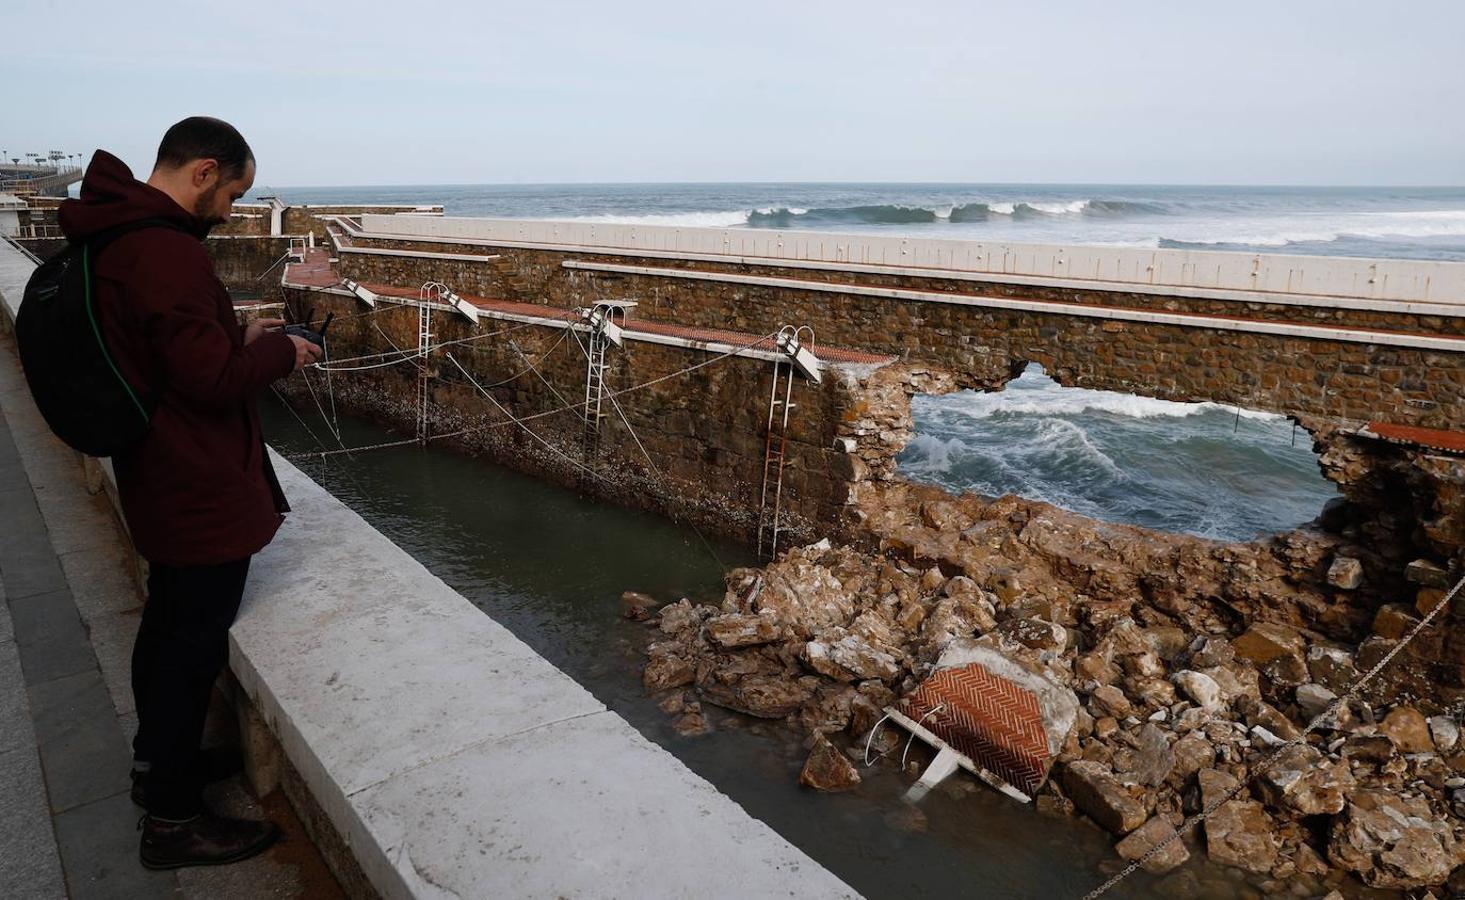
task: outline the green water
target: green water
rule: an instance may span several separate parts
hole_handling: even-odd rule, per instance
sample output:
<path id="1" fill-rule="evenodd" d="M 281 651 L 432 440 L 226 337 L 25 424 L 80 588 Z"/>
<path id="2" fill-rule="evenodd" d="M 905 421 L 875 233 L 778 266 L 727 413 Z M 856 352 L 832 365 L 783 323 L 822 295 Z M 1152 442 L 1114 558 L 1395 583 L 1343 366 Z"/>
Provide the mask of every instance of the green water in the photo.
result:
<path id="1" fill-rule="evenodd" d="M 610 507 L 487 462 L 407 446 L 300 464 L 304 470 L 464 596 L 590 690 L 600 701 L 868 897 L 1080 897 L 1117 866 L 1108 836 L 1079 820 L 1046 818 L 958 774 L 922 801 L 917 814 L 900 799 L 910 781 L 887 766 L 866 771 L 863 787 L 844 795 L 822 795 L 798 787 L 797 775 L 806 753 L 798 736 L 783 726 L 703 707 L 717 730 L 701 737 L 680 737 L 670 727 L 670 718 L 642 693 L 640 671 L 648 627 L 621 619 L 619 595 L 630 588 L 664 599 L 720 600 L 724 568 L 754 562 L 747 550 L 717 541 L 710 551 L 694 533 L 657 516 Z M 269 442 L 285 455 L 319 448 L 279 400 L 261 403 Z M 341 419 L 342 438 L 348 446 L 361 446 L 399 437 L 365 422 Z M 1149 877 L 1139 873 L 1111 896 L 1160 896 Z M 1240 885 L 1208 867 L 1199 873 L 1224 897 Z M 319 415 L 301 410 L 312 431 L 330 441 Z M 654 879 L 655 861 L 648 861 L 648 879 Z"/>

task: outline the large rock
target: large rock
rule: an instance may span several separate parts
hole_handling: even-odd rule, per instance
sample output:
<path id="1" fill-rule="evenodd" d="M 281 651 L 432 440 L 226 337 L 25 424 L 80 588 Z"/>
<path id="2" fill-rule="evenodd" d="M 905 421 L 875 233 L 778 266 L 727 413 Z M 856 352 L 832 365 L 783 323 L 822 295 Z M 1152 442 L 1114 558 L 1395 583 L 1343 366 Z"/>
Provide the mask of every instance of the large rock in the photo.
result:
<path id="1" fill-rule="evenodd" d="M 831 662 L 851 673 L 859 679 L 876 679 L 888 682 L 900 675 L 900 666 L 891 654 L 875 647 L 859 636 L 851 634 L 844 636 L 828 647 L 828 656 Z"/>
<path id="2" fill-rule="evenodd" d="M 799 711 L 804 704 L 813 698 L 819 681 L 816 677 L 796 678 L 787 675 L 755 673 L 739 677 L 698 679 L 697 688 L 704 699 L 717 705 L 762 718 L 782 718 Z"/>
<path id="3" fill-rule="evenodd" d="M 1106 765 L 1098 762 L 1080 760 L 1065 764 L 1062 779 L 1065 792 L 1079 810 L 1110 832 L 1119 835 L 1127 834 L 1145 822 L 1147 815 L 1145 807 L 1129 793 Z"/>
<path id="4" fill-rule="evenodd" d="M 705 633 L 710 641 L 725 648 L 737 648 L 769 643 L 782 638 L 782 631 L 775 620 L 766 615 L 753 615 L 733 613 L 712 617 L 704 625 Z"/>
<path id="5" fill-rule="evenodd" d="M 1222 708 L 1225 704 L 1220 687 L 1214 678 L 1201 672 L 1190 670 L 1178 672 L 1174 677 L 1174 682 L 1187 697 L 1199 706 L 1211 712 Z"/>
<path id="6" fill-rule="evenodd" d="M 1212 861 L 1240 868 L 1253 873 L 1269 873 L 1276 860 L 1279 848 L 1274 825 L 1260 804 L 1254 801 L 1237 799 L 1221 804 L 1205 822 L 1207 853 Z"/>
<path id="7" fill-rule="evenodd" d="M 1169 871 L 1189 860 L 1189 853 L 1182 839 L 1177 837 L 1175 829 L 1171 823 L 1161 816 L 1154 816 L 1118 843 L 1116 849 L 1120 856 L 1131 861 L 1139 859 L 1162 843 L 1164 847 L 1143 863 L 1142 868 L 1152 873 L 1161 873 Z"/>
<path id="8" fill-rule="evenodd" d="M 1358 676 L 1353 653 L 1345 649 L 1317 643 L 1308 649 L 1306 659 L 1310 677 L 1315 682 L 1339 694 L 1347 690 Z"/>
<path id="9" fill-rule="evenodd" d="M 1272 622 L 1256 622 L 1232 643 L 1238 657 L 1250 660 L 1276 684 L 1295 685 L 1305 682 L 1309 676 L 1304 658 L 1307 648 L 1305 638 L 1290 626 Z"/>
<path id="10" fill-rule="evenodd" d="M 1163 784 L 1176 765 L 1176 758 L 1164 731 L 1152 723 L 1147 723 L 1141 728 L 1136 742 L 1133 767 L 1126 775 L 1139 783 L 1154 787 Z"/>
<path id="11" fill-rule="evenodd" d="M 799 780 L 802 785 L 825 792 L 840 792 L 850 790 L 862 782 L 858 771 L 848 757 L 831 744 L 821 733 L 816 733 L 813 747 L 800 774 Z"/>
<path id="12" fill-rule="evenodd" d="M 1328 763 L 1315 748 L 1304 745 L 1289 747 L 1266 766 L 1256 783 L 1258 792 L 1268 805 L 1280 810 L 1289 810 L 1303 816 L 1341 813 L 1355 784 L 1347 763 Z"/>
<path id="13" fill-rule="evenodd" d="M 691 662 L 680 655 L 672 653 L 662 653 L 651 656 L 643 671 L 643 684 L 648 694 L 686 685 L 693 682 L 695 675 L 695 669 Z"/>
<path id="14" fill-rule="evenodd" d="M 1391 738 L 1401 753 L 1415 753 L 1432 752 L 1435 748 L 1427 719 L 1416 709 L 1410 706 L 1398 706 L 1388 713 L 1379 727 L 1379 732 Z"/>
<path id="15" fill-rule="evenodd" d="M 1326 575 L 1328 583 L 1342 590 L 1355 590 L 1363 583 L 1363 569 L 1362 564 L 1358 559 L 1344 556 L 1336 556 L 1333 561 Z"/>
<path id="16" fill-rule="evenodd" d="M 1444 884 L 1453 869 L 1465 862 L 1465 846 L 1456 840 L 1448 821 L 1434 812 L 1427 801 L 1379 791 L 1360 791 L 1352 798 L 1344 814 L 1334 821 L 1327 854 L 1334 864 L 1356 873 L 1368 885 L 1380 888 L 1411 890 Z"/>

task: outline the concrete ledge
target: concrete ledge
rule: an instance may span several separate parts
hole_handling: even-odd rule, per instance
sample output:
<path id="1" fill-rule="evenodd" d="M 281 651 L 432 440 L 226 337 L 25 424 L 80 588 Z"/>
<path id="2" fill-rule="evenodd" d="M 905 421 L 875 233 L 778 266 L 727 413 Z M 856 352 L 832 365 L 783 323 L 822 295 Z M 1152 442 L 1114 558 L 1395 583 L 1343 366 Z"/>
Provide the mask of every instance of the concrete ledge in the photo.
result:
<path id="1" fill-rule="evenodd" d="M 687 896 L 705 892 L 709 885 L 737 883 L 747 895 L 854 896 L 848 887 L 623 720 L 276 454 L 273 460 L 294 509 L 272 544 L 256 557 L 241 614 L 231 633 L 231 667 L 319 804 L 349 843 L 368 878 L 384 897 L 440 896 L 445 891 L 466 896 Z M 645 880 L 645 861 L 658 859 L 654 883 Z"/>

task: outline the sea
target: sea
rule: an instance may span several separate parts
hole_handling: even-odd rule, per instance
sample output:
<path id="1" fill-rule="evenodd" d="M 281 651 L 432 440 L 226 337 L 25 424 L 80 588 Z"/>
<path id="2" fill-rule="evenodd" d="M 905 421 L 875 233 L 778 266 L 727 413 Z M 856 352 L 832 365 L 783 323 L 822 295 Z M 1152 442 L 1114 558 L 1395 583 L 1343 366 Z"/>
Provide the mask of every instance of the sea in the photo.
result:
<path id="1" fill-rule="evenodd" d="M 256 195 L 275 194 L 292 203 L 440 203 L 447 215 L 545 219 L 690 227 L 804 230 L 998 241 L 1375 257 L 1465 262 L 1465 187 L 1357 187 L 760 183 L 448 185 L 348 187 L 258 187 Z M 1210 404 L 1181 404 L 1129 395 L 1060 387 L 1034 365 L 999 394 L 965 393 L 915 399 L 916 436 L 901 457 L 902 471 L 911 478 L 994 496 L 1013 492 L 1103 519 L 1227 540 L 1247 540 L 1308 522 L 1336 492 L 1321 475 L 1308 436 L 1277 415 Z"/>

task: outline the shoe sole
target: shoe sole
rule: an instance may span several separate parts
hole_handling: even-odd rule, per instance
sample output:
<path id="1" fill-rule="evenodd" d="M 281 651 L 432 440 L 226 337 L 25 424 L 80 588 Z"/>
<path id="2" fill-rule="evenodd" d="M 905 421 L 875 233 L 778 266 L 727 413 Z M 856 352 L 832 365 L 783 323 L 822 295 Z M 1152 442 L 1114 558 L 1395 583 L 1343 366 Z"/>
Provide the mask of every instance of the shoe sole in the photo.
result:
<path id="1" fill-rule="evenodd" d="M 194 860 L 171 862 L 163 862 L 151 861 L 140 853 L 139 858 L 143 867 L 150 870 L 169 870 L 193 867 L 227 865 L 243 861 L 264 852 L 280 840 L 282 833 L 276 825 L 269 836 L 259 844 L 248 848 L 230 856 L 203 860 Z"/>

